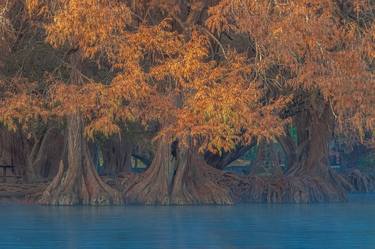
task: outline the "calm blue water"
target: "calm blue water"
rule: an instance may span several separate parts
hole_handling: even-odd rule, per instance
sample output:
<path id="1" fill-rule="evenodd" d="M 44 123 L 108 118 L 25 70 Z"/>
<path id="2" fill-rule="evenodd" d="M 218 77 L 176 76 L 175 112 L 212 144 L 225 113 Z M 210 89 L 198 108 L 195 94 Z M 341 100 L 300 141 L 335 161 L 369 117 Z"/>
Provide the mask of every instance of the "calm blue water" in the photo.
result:
<path id="1" fill-rule="evenodd" d="M 350 197 L 349 203 L 331 204 L 295 205 L 290 204 L 276 205 L 257 204 L 228 207 L 207 206 L 203 207 L 102 207 L 98 208 L 82 207 L 52 207 L 30 206 L 0 205 L 0 249 L 130 249 L 134 248 L 145 249 L 157 248 L 164 249 L 208 249 L 212 248 L 237 249 L 276 249 L 280 248 L 291 249 L 297 248 L 332 249 L 343 249 L 348 248 L 375 249 L 375 195 L 357 195 Z"/>

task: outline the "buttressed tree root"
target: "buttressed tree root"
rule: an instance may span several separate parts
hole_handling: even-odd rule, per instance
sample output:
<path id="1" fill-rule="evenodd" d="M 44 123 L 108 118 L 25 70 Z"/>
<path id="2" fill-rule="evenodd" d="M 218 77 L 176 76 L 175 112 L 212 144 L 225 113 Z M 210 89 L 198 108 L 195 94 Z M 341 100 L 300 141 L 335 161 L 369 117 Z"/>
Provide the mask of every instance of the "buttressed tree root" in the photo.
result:
<path id="1" fill-rule="evenodd" d="M 354 169 L 346 175 L 345 176 L 345 177 L 352 187 L 352 191 L 355 192 L 371 192 L 375 191 L 375 177 L 373 176 L 362 173 L 359 169 Z"/>
<path id="2" fill-rule="evenodd" d="M 191 148 L 181 148 L 175 143 L 172 144 L 163 139 L 159 143 L 155 157 L 150 167 L 132 187 L 125 193 L 127 201 L 133 203 L 150 204 L 173 205 L 208 204 L 231 204 L 233 203 L 228 190 L 212 181 L 208 177 L 208 172 L 214 169 L 207 165 L 203 158 L 199 155 L 197 151 Z"/>
<path id="3" fill-rule="evenodd" d="M 38 201 L 42 204 L 59 205 L 75 205 L 79 204 L 88 205 L 99 205 L 122 204 L 122 199 L 120 193 L 105 184 L 96 171 L 93 164 L 87 143 L 83 137 L 83 126 L 81 117 L 77 114 L 70 117 L 68 120 L 67 153 L 63 153 L 67 155 L 67 162 L 61 159 L 59 170 L 56 176 L 43 193 L 41 199 Z"/>

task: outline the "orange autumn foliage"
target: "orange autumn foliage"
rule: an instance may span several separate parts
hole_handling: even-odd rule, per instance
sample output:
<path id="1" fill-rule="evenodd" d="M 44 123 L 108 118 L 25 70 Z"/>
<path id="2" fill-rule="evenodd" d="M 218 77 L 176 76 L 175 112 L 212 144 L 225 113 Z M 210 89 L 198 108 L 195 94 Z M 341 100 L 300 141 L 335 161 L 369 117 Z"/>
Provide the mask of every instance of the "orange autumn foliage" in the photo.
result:
<path id="1" fill-rule="evenodd" d="M 292 77 L 286 77 L 287 84 L 295 89 L 302 88 L 309 90 L 316 89 L 322 94 L 331 107 L 336 119 L 338 131 L 351 133 L 355 130 L 363 138 L 368 131 L 373 134 L 375 130 L 375 81 L 374 74 L 375 52 L 375 45 L 374 2 L 365 0 L 353 1 L 340 0 L 336 1 L 328 0 L 310 1 L 306 0 L 294 1 L 271 1 L 265 0 L 257 1 L 239 0 L 233 1 L 223 0 L 209 10 L 210 16 L 206 23 L 211 30 L 218 33 L 230 32 L 247 34 L 253 41 L 255 48 L 254 64 L 258 72 L 262 74 L 273 65 L 279 65 L 289 70 Z"/>
<path id="2" fill-rule="evenodd" d="M 78 70 L 81 82 L 72 82 L 68 79 L 63 79 L 52 73 L 43 80 L 51 83 L 45 85 L 44 94 L 32 95 L 25 91 L 34 109 L 25 108 L 21 111 L 16 99 L 24 93 L 3 96 L 0 109 L 7 114 L 3 121 L 17 120 L 21 123 L 38 115 L 61 120 L 72 113 L 79 112 L 85 119 L 87 137 L 93 137 L 99 133 L 109 135 L 119 132 L 122 125 L 129 121 L 139 122 L 146 126 L 151 122 L 157 121 L 160 125 L 158 137 L 165 136 L 183 141 L 191 136 L 201 148 L 213 151 L 230 150 L 238 143 L 247 143 L 254 137 L 271 139 L 282 133 L 285 120 L 280 118 L 281 109 L 286 108 L 296 89 L 318 89 L 332 107 L 340 128 L 355 127 L 360 134 L 375 127 L 373 72 L 367 68 L 374 62 L 374 25 L 371 21 L 352 18 L 346 19 L 338 14 L 338 5 L 333 1 L 326 0 L 316 1 L 250 1 L 246 0 L 194 1 L 187 3 L 172 0 L 154 1 L 72 0 L 26 0 L 26 7 L 31 21 L 36 21 L 35 29 L 45 33 L 45 42 L 66 55 L 78 50 L 81 69 L 66 62 L 68 70 Z M 254 54 L 245 52 L 223 38 L 234 34 L 245 34 L 249 39 L 248 47 L 253 46 Z M 109 79 L 104 80 L 86 75 L 84 70 L 94 64 L 98 68 L 108 68 Z M 283 92 L 279 96 L 267 97 L 261 85 L 270 81 Z M 354 1 L 353 10 L 359 16 L 366 16 L 368 8 L 374 8 L 362 1 Z M 269 70 L 275 65 L 283 66 L 291 76 L 279 74 L 276 78 L 269 77 Z"/>

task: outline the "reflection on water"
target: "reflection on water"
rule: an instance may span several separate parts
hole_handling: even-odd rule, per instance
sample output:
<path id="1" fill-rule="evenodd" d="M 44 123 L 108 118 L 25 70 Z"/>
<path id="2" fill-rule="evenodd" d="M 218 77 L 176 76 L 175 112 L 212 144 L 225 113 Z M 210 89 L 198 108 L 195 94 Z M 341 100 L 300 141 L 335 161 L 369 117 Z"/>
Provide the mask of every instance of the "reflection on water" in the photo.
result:
<path id="1" fill-rule="evenodd" d="M 178 207 L 143 207 L 139 206 L 121 207 L 49 207 L 4 205 L 0 206 L 0 249 L 125 249 L 137 248 L 142 249 L 158 248 L 163 249 L 207 249 L 211 248 L 236 249 L 276 249 L 280 248 L 291 249 L 313 249 L 341 249 L 348 248 L 375 249 L 375 195 L 353 195 L 348 203 L 301 205 L 290 204 L 274 205 L 259 204 L 219 207 L 214 206 Z"/>

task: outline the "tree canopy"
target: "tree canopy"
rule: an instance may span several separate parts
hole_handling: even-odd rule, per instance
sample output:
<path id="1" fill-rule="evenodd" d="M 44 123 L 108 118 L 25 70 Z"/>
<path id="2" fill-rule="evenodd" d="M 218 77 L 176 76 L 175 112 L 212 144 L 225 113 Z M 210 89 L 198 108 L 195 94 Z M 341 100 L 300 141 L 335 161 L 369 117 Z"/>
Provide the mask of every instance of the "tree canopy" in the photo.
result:
<path id="1" fill-rule="evenodd" d="M 327 180 L 332 175 L 326 164 L 328 143 L 333 135 L 344 137 L 346 142 L 374 142 L 375 124 L 375 82 L 374 77 L 375 55 L 374 1 L 321 0 L 317 1 L 305 0 L 212 0 L 208 1 L 192 0 L 7 0 L 0 2 L 0 123 L 13 131 L 22 130 L 35 137 L 36 129 L 57 121 L 66 132 L 68 148 L 62 159 L 75 173 L 66 174 L 75 177 L 81 169 L 86 175 L 68 188 L 77 190 L 76 186 L 83 187 L 75 194 L 87 197 L 84 202 L 99 202 L 102 193 L 118 196 L 104 185 L 93 170 L 88 140 L 121 134 L 135 126 L 151 133 L 154 140 L 160 141 L 148 180 L 152 182 L 155 175 L 167 183 L 160 187 L 167 192 L 168 199 L 196 201 L 182 186 L 171 186 L 170 178 L 176 177 L 183 187 L 186 176 L 199 180 L 197 169 L 180 163 L 182 159 L 204 166 L 200 157 L 204 153 L 217 156 L 213 161 L 235 158 L 258 141 L 266 149 L 264 141 L 278 141 L 286 152 L 292 165 L 288 175 L 309 174 L 315 176 L 323 171 Z M 190 191 L 197 195 L 203 187 L 212 188 L 212 193 L 201 199 L 227 203 L 228 199 L 211 197 L 216 193 L 226 192 L 210 183 L 203 185 L 194 180 Z M 168 157 L 175 155 L 166 161 L 168 172 L 163 175 L 160 166 L 163 156 Z M 295 126 L 298 139 L 293 141 L 289 129 Z M 147 182 L 137 190 L 152 192 Z M 58 188 L 57 180 L 51 185 L 51 190 Z M 65 168 L 61 167 L 59 175 L 62 180 Z M 79 198 L 69 196 L 69 201 Z M 77 143 L 76 152 L 72 149 Z"/>

